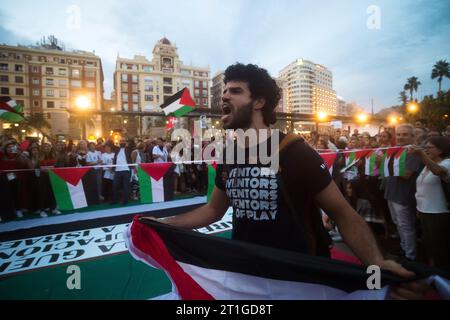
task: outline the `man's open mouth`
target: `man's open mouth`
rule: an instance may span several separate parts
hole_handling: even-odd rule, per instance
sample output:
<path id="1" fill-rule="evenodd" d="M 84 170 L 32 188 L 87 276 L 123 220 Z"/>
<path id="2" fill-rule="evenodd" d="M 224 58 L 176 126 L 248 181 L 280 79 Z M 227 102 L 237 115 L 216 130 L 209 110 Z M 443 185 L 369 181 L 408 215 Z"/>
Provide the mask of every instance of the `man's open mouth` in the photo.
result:
<path id="1" fill-rule="evenodd" d="M 223 115 L 227 115 L 231 113 L 231 109 L 229 105 L 223 105 L 222 108 L 222 113 Z"/>

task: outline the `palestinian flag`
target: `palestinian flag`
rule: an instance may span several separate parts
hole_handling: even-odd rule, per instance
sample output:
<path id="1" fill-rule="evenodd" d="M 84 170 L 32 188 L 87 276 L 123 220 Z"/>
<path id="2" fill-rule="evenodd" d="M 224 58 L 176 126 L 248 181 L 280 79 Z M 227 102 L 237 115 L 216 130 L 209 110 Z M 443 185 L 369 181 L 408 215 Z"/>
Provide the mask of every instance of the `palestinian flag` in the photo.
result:
<path id="1" fill-rule="evenodd" d="M 215 185 L 216 171 L 217 167 L 217 163 L 213 162 L 215 163 L 209 164 L 207 165 L 208 171 L 208 182 L 207 197 L 207 201 L 208 203 L 210 199 Z"/>
<path id="2" fill-rule="evenodd" d="M 371 151 L 369 150 L 360 150 L 356 151 L 347 151 L 343 152 L 343 153 L 345 160 L 345 166 L 342 170 L 341 168 L 341 172 L 344 172 L 354 165 L 369 152 Z"/>
<path id="3" fill-rule="evenodd" d="M 20 122 L 24 120 L 24 117 L 22 113 L 23 111 L 23 106 L 20 105 L 16 103 L 16 101 L 9 97 L 0 97 L 0 119 L 2 119 L 8 122 Z"/>
<path id="4" fill-rule="evenodd" d="M 164 112 L 166 116 L 170 114 L 176 117 L 181 117 L 193 110 L 195 106 L 195 102 L 193 101 L 187 88 L 183 89 L 167 99 L 160 107 Z"/>
<path id="5" fill-rule="evenodd" d="M 372 151 L 365 156 L 365 175 L 370 176 L 375 176 L 375 170 L 377 169 L 376 165 L 377 153 L 374 151 Z"/>
<path id="6" fill-rule="evenodd" d="M 368 290 L 369 275 L 364 267 L 350 263 L 257 245 L 246 242 L 205 235 L 198 232 L 183 230 L 154 221 L 140 220 L 140 216 L 136 216 L 124 234 L 124 240 L 131 255 L 136 259 L 154 268 L 164 270 L 172 283 L 172 293 L 159 298 L 162 299 L 204 300 L 213 299 L 227 300 L 238 299 L 252 300 L 335 299 L 385 299 L 390 285 L 405 281 L 396 276 L 385 271 L 380 272 L 380 289 Z M 420 279 L 434 275 L 427 280 L 435 283 L 437 288 L 442 288 L 441 296 L 445 298 L 450 295 L 450 283 L 441 277 L 449 274 L 436 275 L 436 270 L 414 268 L 415 264 L 408 264 L 408 268 L 415 272 Z"/>
<path id="7" fill-rule="evenodd" d="M 59 210 L 63 211 L 66 210 L 71 210 L 86 207 L 88 206 L 88 204 L 82 179 L 91 168 L 87 167 L 81 167 L 79 168 L 54 168 L 49 170 L 49 175 L 54 194 Z"/>
<path id="8" fill-rule="evenodd" d="M 324 154 L 320 154 L 320 155 L 324 161 L 330 173 L 331 176 L 333 172 L 333 167 L 335 160 L 337 156 L 337 153 L 328 153 Z"/>
<path id="9" fill-rule="evenodd" d="M 407 152 L 406 148 L 402 147 L 394 147 L 386 150 L 386 152 L 382 159 L 381 165 L 382 173 L 383 177 L 392 176 L 404 176 L 406 173 L 406 160 Z"/>
<path id="10" fill-rule="evenodd" d="M 168 174 L 174 163 L 148 163 L 146 164 L 140 164 L 137 169 L 140 188 L 141 203 L 149 203 L 162 202 L 172 200 L 174 190 L 173 175 Z"/>

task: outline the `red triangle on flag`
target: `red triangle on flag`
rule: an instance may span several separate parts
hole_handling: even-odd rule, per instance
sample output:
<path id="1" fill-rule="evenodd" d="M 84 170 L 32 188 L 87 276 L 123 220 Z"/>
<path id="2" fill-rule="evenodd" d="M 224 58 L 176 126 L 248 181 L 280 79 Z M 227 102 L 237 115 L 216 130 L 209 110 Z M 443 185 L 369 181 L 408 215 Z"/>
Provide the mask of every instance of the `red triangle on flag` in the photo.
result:
<path id="1" fill-rule="evenodd" d="M 53 173 L 54 173 L 59 177 L 65 181 L 73 185 L 75 187 L 84 176 L 91 168 L 89 167 L 81 167 L 79 168 L 55 168 L 51 169 Z"/>
<path id="2" fill-rule="evenodd" d="M 406 149 L 407 148 L 400 147 L 402 148 L 399 148 L 397 153 L 395 154 L 394 158 L 398 159 Z"/>
<path id="3" fill-rule="evenodd" d="M 154 163 L 140 164 L 141 169 L 147 173 L 150 176 L 157 181 L 158 181 L 166 174 L 168 170 L 172 167 L 173 163 L 168 162 L 166 163 Z"/>
<path id="4" fill-rule="evenodd" d="M 391 147 L 393 148 L 389 148 L 386 152 L 387 159 L 391 157 L 400 150 L 404 148 L 401 147 Z"/>
<path id="5" fill-rule="evenodd" d="M 361 158 L 366 156 L 371 150 L 359 150 L 355 152 L 355 159 L 357 160 L 361 159 Z"/>
<path id="6" fill-rule="evenodd" d="M 321 156 L 325 163 L 328 169 L 330 169 L 330 168 L 333 164 L 337 155 L 337 153 L 330 153 L 326 154 L 321 154 Z"/>
<path id="7" fill-rule="evenodd" d="M 217 162 L 213 162 L 211 165 L 216 171 L 217 168 Z"/>
<path id="8" fill-rule="evenodd" d="M 179 104 L 184 106 L 188 106 L 195 107 L 195 103 L 191 97 L 188 89 L 186 87 L 183 91 Z"/>

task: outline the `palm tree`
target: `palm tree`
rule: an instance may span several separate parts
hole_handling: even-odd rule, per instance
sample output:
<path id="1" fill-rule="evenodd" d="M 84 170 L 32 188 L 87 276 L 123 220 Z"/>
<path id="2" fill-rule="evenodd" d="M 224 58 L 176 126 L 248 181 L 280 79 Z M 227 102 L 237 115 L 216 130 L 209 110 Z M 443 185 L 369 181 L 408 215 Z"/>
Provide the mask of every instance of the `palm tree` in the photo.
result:
<path id="1" fill-rule="evenodd" d="M 54 141 L 53 140 L 45 131 L 45 129 L 51 129 L 51 126 L 49 122 L 45 119 L 43 114 L 41 113 L 35 113 L 25 117 L 23 124 L 25 126 L 25 130 L 27 131 L 31 131 L 31 128 L 35 129 L 38 131 L 45 137 L 50 141 Z"/>
<path id="2" fill-rule="evenodd" d="M 404 90 L 409 91 L 410 91 L 410 101 L 413 101 L 413 94 L 415 90 L 417 93 L 418 86 L 422 84 L 420 83 L 422 82 L 418 81 L 418 78 L 414 76 L 407 79 L 407 82 L 404 86 Z"/>
<path id="3" fill-rule="evenodd" d="M 399 94 L 398 100 L 401 102 L 402 102 L 402 106 L 406 106 L 408 99 L 408 98 L 405 91 L 401 91 Z"/>
<path id="4" fill-rule="evenodd" d="M 436 63 L 433 67 L 431 77 L 433 79 L 438 78 L 438 96 L 441 91 L 441 84 L 444 77 L 450 78 L 450 68 L 449 63 L 445 60 L 440 60 L 436 62 Z"/>

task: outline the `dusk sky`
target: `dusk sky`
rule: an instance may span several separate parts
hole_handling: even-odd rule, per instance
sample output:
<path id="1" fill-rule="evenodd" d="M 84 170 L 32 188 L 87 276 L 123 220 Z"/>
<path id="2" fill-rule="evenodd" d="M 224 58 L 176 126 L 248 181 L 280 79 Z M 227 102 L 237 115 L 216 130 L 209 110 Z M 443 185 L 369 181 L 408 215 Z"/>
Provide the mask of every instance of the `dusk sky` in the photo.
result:
<path id="1" fill-rule="evenodd" d="M 109 99 L 113 84 L 113 73 L 117 53 L 122 57 L 132 58 L 136 54 L 142 54 L 151 60 L 153 47 L 158 40 L 165 36 L 178 46 L 178 52 L 182 62 L 196 66 L 210 66 L 212 75 L 236 61 L 259 64 L 276 77 L 281 69 L 299 57 L 324 65 L 333 72 L 334 90 L 348 102 L 354 101 L 370 112 L 371 97 L 374 101 L 375 111 L 398 104 L 398 94 L 409 76 L 417 76 L 422 83 L 419 89 L 419 98 L 437 92 L 437 81 L 430 78 L 432 66 L 440 59 L 450 60 L 450 0 L 438 1 L 403 0 L 393 1 L 303 1 L 239 0 L 217 1 L 212 0 L 174 1 L 29 1 L 14 0 L 2 3 L 0 11 L 0 43 L 15 45 L 19 43 L 23 45 L 35 44 L 42 36 L 52 34 L 65 43 L 66 49 L 76 49 L 95 52 L 102 60 L 105 78 L 105 97 Z M 373 5 L 380 9 L 379 29 L 367 27 L 367 22 L 374 14 L 366 10 Z M 80 15 L 79 24 L 74 23 L 73 15 L 72 4 L 79 8 Z M 443 80 L 443 89 L 450 89 L 450 80 Z"/>

